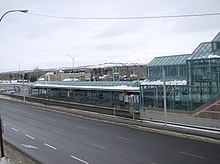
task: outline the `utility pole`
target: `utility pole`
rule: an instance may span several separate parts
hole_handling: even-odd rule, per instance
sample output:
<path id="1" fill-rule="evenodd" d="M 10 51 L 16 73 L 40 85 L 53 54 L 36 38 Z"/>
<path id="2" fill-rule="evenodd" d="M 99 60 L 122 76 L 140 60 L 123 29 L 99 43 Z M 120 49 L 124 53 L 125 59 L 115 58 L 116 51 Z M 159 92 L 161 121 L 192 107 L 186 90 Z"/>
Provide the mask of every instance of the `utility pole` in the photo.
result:
<path id="1" fill-rule="evenodd" d="M 25 101 L 25 90 L 24 79 L 25 73 L 23 73 L 22 76 L 23 76 L 22 81 L 23 94 L 23 101 Z"/>
<path id="2" fill-rule="evenodd" d="M 163 73 L 162 71 L 163 77 L 163 92 L 164 96 L 163 94 L 164 102 L 164 121 L 166 127 L 167 124 L 167 109 L 166 96 L 166 87 L 165 74 L 165 70 L 163 67 Z"/>

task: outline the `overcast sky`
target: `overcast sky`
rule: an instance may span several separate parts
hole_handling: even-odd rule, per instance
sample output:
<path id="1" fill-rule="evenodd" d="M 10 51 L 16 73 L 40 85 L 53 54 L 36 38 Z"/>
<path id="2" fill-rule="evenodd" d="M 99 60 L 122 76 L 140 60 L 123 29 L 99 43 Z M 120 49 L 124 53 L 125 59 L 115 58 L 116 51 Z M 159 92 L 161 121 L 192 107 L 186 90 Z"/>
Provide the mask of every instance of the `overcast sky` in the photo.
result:
<path id="1" fill-rule="evenodd" d="M 73 62 L 68 55 L 78 55 L 75 59 L 75 66 L 99 64 L 109 62 L 138 63 L 149 63 L 154 57 L 168 55 L 186 54 L 190 53 L 202 42 L 211 41 L 216 34 L 220 31 L 220 16 L 196 17 L 181 18 L 159 19 L 121 20 L 80 20 L 51 18 L 36 16 L 31 14 L 37 14 L 50 15 L 64 17 L 122 17 L 145 16 L 176 15 L 188 14 L 211 13 L 220 12 L 220 0 L 9 0 L 0 0 L 0 17 L 9 10 L 16 9 L 27 9 L 30 13 L 10 13 L 5 16 L 0 24 L 0 72 L 4 72 L 18 69 L 20 64 L 21 70 L 39 68 L 48 68 L 71 67 Z"/>

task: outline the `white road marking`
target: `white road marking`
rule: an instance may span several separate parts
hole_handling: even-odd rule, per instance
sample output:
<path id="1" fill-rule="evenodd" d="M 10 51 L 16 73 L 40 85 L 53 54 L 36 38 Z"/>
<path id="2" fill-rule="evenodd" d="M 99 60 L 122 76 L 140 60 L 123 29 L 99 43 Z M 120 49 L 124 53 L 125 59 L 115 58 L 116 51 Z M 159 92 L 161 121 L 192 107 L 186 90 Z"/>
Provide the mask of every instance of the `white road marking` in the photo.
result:
<path id="1" fill-rule="evenodd" d="M 27 134 L 24 135 L 29 138 L 34 140 L 35 138 Z"/>
<path id="2" fill-rule="evenodd" d="M 194 154 L 181 151 L 178 152 L 185 155 L 187 155 L 199 158 L 204 158 L 202 159 L 206 158 L 206 157 Z"/>
<path id="3" fill-rule="evenodd" d="M 70 157 L 85 164 L 89 164 L 90 163 L 86 161 L 79 158 L 75 156 L 71 155 Z"/>
<path id="4" fill-rule="evenodd" d="M 91 145 L 102 149 L 107 149 L 105 147 L 92 143 L 88 143 Z"/>
<path id="5" fill-rule="evenodd" d="M 131 139 L 119 136 L 116 136 L 116 138 L 128 141 L 134 141 Z"/>
<path id="6" fill-rule="evenodd" d="M 51 148 L 55 150 L 57 150 L 57 148 L 46 143 L 44 143 L 44 145 Z"/>
<path id="7" fill-rule="evenodd" d="M 75 127 L 86 130 L 87 128 L 81 126 L 75 125 Z"/>
<path id="8" fill-rule="evenodd" d="M 57 121 L 57 120 L 49 118 L 49 120 L 53 121 Z"/>
<path id="9" fill-rule="evenodd" d="M 32 149 L 39 149 L 39 148 L 32 145 L 29 145 L 21 144 L 21 146 Z"/>
<path id="10" fill-rule="evenodd" d="M 29 122 L 29 124 L 34 125 L 38 125 L 34 123 L 32 123 L 34 122 Z"/>
<path id="11" fill-rule="evenodd" d="M 12 128 L 11 129 L 17 132 L 20 130 L 13 128 Z"/>
<path id="12" fill-rule="evenodd" d="M 8 125 L 4 123 L 3 123 L 4 126 Z"/>

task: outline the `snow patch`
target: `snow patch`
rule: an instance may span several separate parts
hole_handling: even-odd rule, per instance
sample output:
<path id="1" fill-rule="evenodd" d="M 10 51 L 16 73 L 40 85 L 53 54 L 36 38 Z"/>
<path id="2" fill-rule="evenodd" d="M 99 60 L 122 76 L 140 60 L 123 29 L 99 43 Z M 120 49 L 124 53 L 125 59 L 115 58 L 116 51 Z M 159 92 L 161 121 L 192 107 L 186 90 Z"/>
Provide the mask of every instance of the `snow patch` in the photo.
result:
<path id="1" fill-rule="evenodd" d="M 212 54 L 211 54 L 207 57 L 210 58 L 220 58 L 220 56 Z"/>
<path id="2" fill-rule="evenodd" d="M 135 91 L 139 91 L 139 87 L 132 87 L 124 85 L 116 86 L 79 86 L 63 85 L 53 85 L 45 83 L 46 84 L 39 84 L 37 83 L 32 86 L 43 87 L 58 88 L 62 88 L 77 89 L 91 89 L 106 90 L 120 90 L 118 91 L 124 90 Z"/>
<path id="3" fill-rule="evenodd" d="M 146 80 L 142 82 L 141 85 L 163 85 L 164 82 L 161 80 L 156 80 L 154 81 L 150 80 Z M 187 85 L 187 81 L 185 80 L 175 80 L 171 81 L 166 81 L 166 85 Z"/>

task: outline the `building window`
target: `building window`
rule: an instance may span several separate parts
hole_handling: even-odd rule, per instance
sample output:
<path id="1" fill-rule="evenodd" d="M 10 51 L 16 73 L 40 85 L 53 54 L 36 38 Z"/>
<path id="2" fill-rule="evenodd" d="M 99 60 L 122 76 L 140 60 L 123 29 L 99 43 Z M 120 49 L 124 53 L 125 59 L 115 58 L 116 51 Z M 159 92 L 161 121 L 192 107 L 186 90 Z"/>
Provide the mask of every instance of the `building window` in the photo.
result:
<path id="1" fill-rule="evenodd" d="M 220 50 L 220 42 L 219 41 L 217 42 L 213 42 L 212 45 L 213 51 Z"/>

